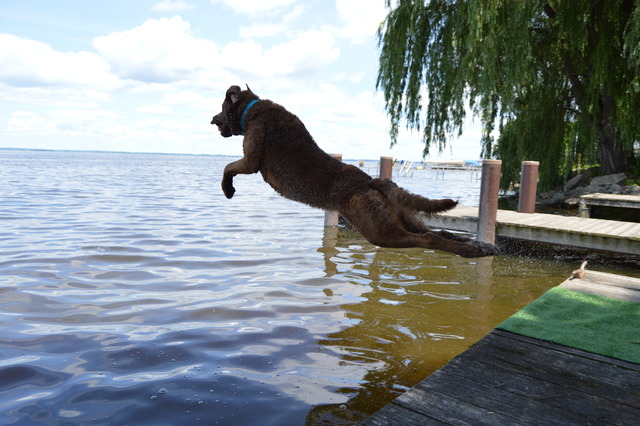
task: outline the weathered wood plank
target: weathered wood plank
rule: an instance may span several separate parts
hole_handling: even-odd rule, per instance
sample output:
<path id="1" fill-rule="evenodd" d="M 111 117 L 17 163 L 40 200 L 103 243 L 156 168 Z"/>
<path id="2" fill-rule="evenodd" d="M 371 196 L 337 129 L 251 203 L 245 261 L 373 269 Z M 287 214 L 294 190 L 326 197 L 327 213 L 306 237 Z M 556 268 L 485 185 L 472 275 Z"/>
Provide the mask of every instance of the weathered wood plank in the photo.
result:
<path id="1" fill-rule="evenodd" d="M 620 209 L 640 209 L 640 196 L 636 195 L 605 194 L 601 193 L 595 194 L 588 194 L 580 197 L 579 208 L 579 216 L 585 218 L 591 217 L 591 206 L 610 207 Z"/>
<path id="2" fill-rule="evenodd" d="M 517 424 L 519 419 L 504 413 L 500 410 L 492 408 L 488 409 L 450 396 L 435 389 L 413 389 L 401 396 L 393 403 L 405 407 L 410 406 L 421 413 L 441 422 L 449 424 L 478 425 Z"/>
<path id="3" fill-rule="evenodd" d="M 488 365 L 480 360 L 469 361 L 467 356 L 459 360 L 453 361 L 437 376 L 416 386 L 418 390 L 427 393 L 435 390 L 451 398 L 488 409 L 494 410 L 501 415 L 513 418 L 516 424 L 522 424 L 533 418 L 539 421 L 544 418 L 546 424 L 566 425 L 584 420 L 584 415 L 568 410 L 564 407 L 552 406 L 546 403 L 547 400 L 557 399 L 563 400 L 563 394 L 567 394 L 566 390 L 558 392 L 557 386 L 552 386 L 542 381 L 500 369 L 494 366 Z"/>
<path id="4" fill-rule="evenodd" d="M 557 344 L 553 342 L 538 339 L 513 333 L 505 330 L 495 329 L 490 333 L 514 340 L 551 349 L 552 350 L 563 352 L 573 356 L 577 356 L 583 358 L 591 359 L 620 367 L 629 370 L 640 373 L 640 365 L 623 360 L 589 352 L 567 346 Z"/>
<path id="5" fill-rule="evenodd" d="M 613 423 L 625 418 L 628 423 L 635 422 L 638 411 L 619 404 L 615 412 L 611 411 L 611 401 L 581 392 L 576 392 L 561 386 L 512 370 L 508 370 L 484 361 L 482 357 L 465 357 L 458 362 L 453 362 L 447 365 L 446 374 L 443 381 L 433 380 L 428 381 L 429 386 L 435 387 L 442 392 L 459 399 L 466 399 L 480 403 L 485 407 L 493 407 L 518 418 L 518 424 L 534 419 L 550 424 L 572 424 L 590 421 L 594 423 L 608 422 Z M 442 391 L 443 388 L 451 389 L 450 393 Z"/>
<path id="6" fill-rule="evenodd" d="M 581 195 L 580 200 L 588 206 L 591 205 L 616 207 L 625 208 L 640 209 L 640 196 L 635 195 L 611 194 L 598 193 L 594 194 Z"/>
<path id="7" fill-rule="evenodd" d="M 563 425 L 596 424 L 637 425 L 640 414 L 640 366 L 626 362 L 499 330 L 495 330 L 475 345 L 363 423 L 372 425 L 429 424 L 436 422 L 443 424 L 526 424 Z"/>
<path id="8" fill-rule="evenodd" d="M 587 273 L 585 279 L 592 283 L 607 286 L 612 286 L 636 290 L 640 291 L 640 278 L 631 277 L 591 270 L 590 271 L 587 264 Z"/>
<path id="9" fill-rule="evenodd" d="M 623 404 L 635 408 L 640 416 L 640 376 L 635 370 L 622 367 L 620 363 L 610 363 L 594 359 L 589 352 L 580 351 L 580 356 L 556 349 L 559 345 L 550 342 L 546 345 L 533 344 L 517 339 L 510 339 L 492 332 L 481 340 L 482 344 L 478 349 L 476 356 L 487 356 L 487 362 L 502 368 L 540 379 L 552 384 L 564 387 L 572 392 L 582 393 L 586 391 L 591 395 L 610 401 L 612 405 L 617 404 Z"/>
<path id="10" fill-rule="evenodd" d="M 581 279 L 568 279 L 559 285 L 566 289 L 607 297 L 636 302 L 640 302 L 640 279 L 595 271 L 587 270 L 585 276 Z"/>
<path id="11" fill-rule="evenodd" d="M 442 421 L 434 418 L 427 414 L 423 413 L 419 413 L 412 409 L 399 405 L 394 401 L 384 407 L 373 416 L 364 421 L 362 424 L 373 426 L 403 425 L 412 426 L 419 426 L 442 425 Z"/>
<path id="12" fill-rule="evenodd" d="M 640 303 L 640 293 L 636 290 L 620 287 L 611 286 L 598 284 L 584 281 L 584 280 L 575 279 L 571 281 L 567 281 L 561 284 L 561 287 L 571 290 L 601 296 L 636 302 Z"/>

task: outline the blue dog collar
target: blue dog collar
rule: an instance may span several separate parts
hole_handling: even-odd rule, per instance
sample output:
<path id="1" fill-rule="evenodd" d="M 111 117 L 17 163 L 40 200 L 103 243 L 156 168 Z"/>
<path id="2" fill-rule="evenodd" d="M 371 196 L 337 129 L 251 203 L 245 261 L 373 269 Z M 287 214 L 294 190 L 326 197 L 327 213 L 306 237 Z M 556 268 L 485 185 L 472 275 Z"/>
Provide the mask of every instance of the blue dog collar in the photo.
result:
<path id="1" fill-rule="evenodd" d="M 240 123 L 240 128 L 243 133 L 244 131 L 244 124 L 246 116 L 251 107 L 257 103 L 259 99 L 255 99 L 248 103 L 243 112 L 241 116 Z"/>

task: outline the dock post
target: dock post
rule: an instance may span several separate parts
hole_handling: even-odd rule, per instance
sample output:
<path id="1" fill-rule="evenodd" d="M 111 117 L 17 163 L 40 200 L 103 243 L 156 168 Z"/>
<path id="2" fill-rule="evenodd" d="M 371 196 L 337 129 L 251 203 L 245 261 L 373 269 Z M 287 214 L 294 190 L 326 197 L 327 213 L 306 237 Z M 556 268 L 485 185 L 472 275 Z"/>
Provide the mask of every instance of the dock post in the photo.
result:
<path id="1" fill-rule="evenodd" d="M 517 211 L 523 213 L 535 213 L 536 196 L 539 164 L 539 161 L 523 161 L 522 164 L 520 189 L 518 207 Z"/>
<path id="2" fill-rule="evenodd" d="M 392 179 L 393 158 L 391 157 L 386 156 L 382 156 L 380 157 L 380 161 L 379 178 L 382 179 L 384 178 L 388 179 Z"/>
<path id="3" fill-rule="evenodd" d="M 325 210 L 324 223 L 324 227 L 337 227 L 339 222 L 339 215 L 338 211 L 335 211 Z M 340 154 L 329 154 L 333 157 L 341 161 L 342 159 L 342 155 Z"/>
<path id="4" fill-rule="evenodd" d="M 480 193 L 477 238 L 480 241 L 491 244 L 495 244 L 495 236 L 499 186 L 501 165 L 501 160 L 483 160 Z"/>

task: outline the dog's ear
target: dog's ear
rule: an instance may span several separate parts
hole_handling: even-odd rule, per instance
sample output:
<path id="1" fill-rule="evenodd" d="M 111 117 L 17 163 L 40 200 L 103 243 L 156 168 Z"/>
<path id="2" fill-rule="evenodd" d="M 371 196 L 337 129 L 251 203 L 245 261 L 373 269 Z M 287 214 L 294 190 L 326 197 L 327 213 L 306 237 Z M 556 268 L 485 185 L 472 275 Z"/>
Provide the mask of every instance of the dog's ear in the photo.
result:
<path id="1" fill-rule="evenodd" d="M 247 90 L 248 91 L 252 93 L 253 94 L 252 90 L 249 88 L 248 84 L 246 84 Z"/>
<path id="2" fill-rule="evenodd" d="M 232 101 L 230 102 L 234 103 L 237 101 L 239 93 L 241 92 L 241 88 L 237 85 L 233 85 L 227 90 L 226 95 L 226 99 Z"/>

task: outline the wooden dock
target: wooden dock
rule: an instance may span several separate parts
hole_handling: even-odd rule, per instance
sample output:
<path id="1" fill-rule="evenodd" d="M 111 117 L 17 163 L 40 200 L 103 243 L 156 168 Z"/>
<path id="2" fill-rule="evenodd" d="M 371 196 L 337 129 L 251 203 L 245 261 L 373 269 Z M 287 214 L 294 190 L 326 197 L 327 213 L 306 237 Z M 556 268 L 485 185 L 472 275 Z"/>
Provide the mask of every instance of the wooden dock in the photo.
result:
<path id="1" fill-rule="evenodd" d="M 445 424 L 460 425 L 511 425 L 515 424 L 564 425 L 638 425 L 640 421 L 640 364 L 597 354 L 544 340 L 533 338 L 507 331 L 496 329 L 442 368 L 386 406 L 363 423 L 367 425 L 435 425 Z M 565 282 L 561 286 L 607 297 L 620 297 L 624 300 L 640 300 L 640 279 L 623 277 L 588 271 L 585 278 Z M 637 321 L 640 314 L 640 303 L 638 311 L 630 320 Z M 637 339 L 630 343 L 640 345 L 640 331 Z M 634 311 L 636 302 L 628 302 Z"/>
<path id="2" fill-rule="evenodd" d="M 634 195 L 608 194 L 602 193 L 582 195 L 580 198 L 579 207 L 579 216 L 585 218 L 590 218 L 590 210 L 591 206 L 612 207 L 626 209 L 640 209 L 640 195 Z M 640 210 L 637 214 L 640 215 Z"/>
<path id="3" fill-rule="evenodd" d="M 574 217 L 537 213 L 521 213 L 505 210 L 498 210 L 496 232 L 497 236 L 575 247 L 620 253 L 640 255 L 640 223 Z M 428 225 L 435 228 L 447 229 L 473 233 L 477 232 L 478 212 L 478 207 L 458 207 L 445 213 L 422 218 Z"/>

